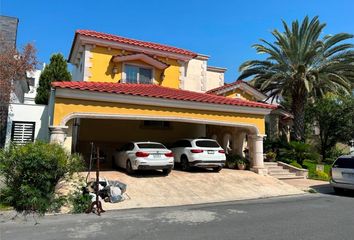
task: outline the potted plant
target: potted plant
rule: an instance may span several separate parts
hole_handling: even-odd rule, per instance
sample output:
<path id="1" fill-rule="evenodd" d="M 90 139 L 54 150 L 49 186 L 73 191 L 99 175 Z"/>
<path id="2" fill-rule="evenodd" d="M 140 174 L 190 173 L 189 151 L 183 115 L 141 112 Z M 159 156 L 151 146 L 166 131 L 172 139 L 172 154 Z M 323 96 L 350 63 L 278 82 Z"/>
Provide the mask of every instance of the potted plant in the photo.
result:
<path id="1" fill-rule="evenodd" d="M 268 151 L 266 154 L 266 159 L 268 162 L 272 162 L 275 161 L 277 154 L 276 153 L 272 151 Z"/>
<path id="2" fill-rule="evenodd" d="M 231 169 L 235 169 L 237 164 L 237 157 L 236 155 L 232 155 L 228 154 L 226 157 L 226 166 Z"/>
<path id="3" fill-rule="evenodd" d="M 245 158 L 241 158 L 237 160 L 237 166 L 239 170 L 245 170 L 247 165 L 246 159 Z"/>

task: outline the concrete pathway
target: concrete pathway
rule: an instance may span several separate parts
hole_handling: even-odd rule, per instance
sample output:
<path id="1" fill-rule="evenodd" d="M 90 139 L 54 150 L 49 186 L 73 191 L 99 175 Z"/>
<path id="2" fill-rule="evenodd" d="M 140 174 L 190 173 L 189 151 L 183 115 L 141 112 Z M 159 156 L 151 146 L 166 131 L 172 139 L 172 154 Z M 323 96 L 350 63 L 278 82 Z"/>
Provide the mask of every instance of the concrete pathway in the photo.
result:
<path id="1" fill-rule="evenodd" d="M 261 176 L 252 172 L 227 169 L 224 169 L 218 173 L 200 170 L 192 172 L 186 172 L 175 170 L 168 176 L 165 176 L 161 173 L 156 171 L 148 172 L 142 172 L 134 176 L 128 176 L 125 172 L 115 171 L 111 171 L 101 172 L 101 177 L 105 177 L 109 180 L 118 180 L 127 184 L 127 194 L 129 199 L 119 203 L 104 203 L 102 207 L 106 210 L 137 208 L 173 206 L 195 204 L 229 201 L 272 197 L 299 194 L 303 194 L 304 192 L 293 186 L 269 176 Z M 94 178 L 96 173 L 91 173 L 90 177 Z"/>
<path id="2" fill-rule="evenodd" d="M 297 188 L 303 191 L 305 191 L 307 192 L 311 190 L 312 189 L 316 191 L 317 192 L 326 194 L 331 193 L 333 193 L 333 189 L 327 181 L 314 180 L 310 179 L 290 179 L 286 180 L 283 180 L 284 182 Z"/>

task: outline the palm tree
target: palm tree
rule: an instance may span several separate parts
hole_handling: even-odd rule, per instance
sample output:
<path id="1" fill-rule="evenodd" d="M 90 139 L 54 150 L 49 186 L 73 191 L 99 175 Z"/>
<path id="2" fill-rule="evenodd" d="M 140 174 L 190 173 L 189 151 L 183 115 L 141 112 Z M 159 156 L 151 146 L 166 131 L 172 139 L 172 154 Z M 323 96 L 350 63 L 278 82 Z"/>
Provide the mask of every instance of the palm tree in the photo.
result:
<path id="1" fill-rule="evenodd" d="M 297 140 L 304 140 L 304 110 L 306 102 L 311 98 L 315 99 L 330 91 L 341 94 L 348 94 L 351 92 L 354 80 L 354 53 L 353 49 L 354 45 L 349 43 L 343 43 L 343 41 L 353 38 L 353 34 L 341 33 L 333 35 L 320 36 L 326 24 L 320 22 L 317 16 L 311 20 L 306 16 L 300 26 L 297 20 L 292 22 L 291 28 L 283 21 L 284 32 L 280 32 L 275 29 L 272 33 L 276 40 L 272 43 L 261 38 L 261 44 L 252 45 L 259 54 L 267 54 L 266 60 L 253 60 L 244 62 L 239 68 L 241 74 L 239 79 L 244 79 L 253 76 L 255 86 L 264 92 L 268 93 L 272 99 L 282 96 L 290 99 L 291 110 L 294 116 L 294 138 Z"/>

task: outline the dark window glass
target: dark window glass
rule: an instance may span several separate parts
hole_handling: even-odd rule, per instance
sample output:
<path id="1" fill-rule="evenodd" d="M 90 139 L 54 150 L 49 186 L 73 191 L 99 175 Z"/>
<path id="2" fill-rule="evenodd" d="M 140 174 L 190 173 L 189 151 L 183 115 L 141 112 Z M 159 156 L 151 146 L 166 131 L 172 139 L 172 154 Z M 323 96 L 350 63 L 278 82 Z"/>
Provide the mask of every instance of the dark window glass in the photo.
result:
<path id="1" fill-rule="evenodd" d="M 140 143 L 142 144 L 137 144 L 139 148 L 144 149 L 165 149 L 165 146 L 161 144 L 151 143 Z"/>
<path id="2" fill-rule="evenodd" d="M 130 65 L 125 65 L 126 83 L 130 83 L 151 84 L 152 82 L 152 69 L 139 67 L 138 66 Z"/>
<path id="3" fill-rule="evenodd" d="M 196 146 L 201 147 L 215 148 L 219 148 L 220 147 L 218 143 L 216 141 L 206 140 L 198 140 L 200 141 L 196 141 Z"/>
<path id="4" fill-rule="evenodd" d="M 134 143 L 129 143 L 128 145 L 128 149 L 126 150 L 130 151 L 134 149 Z"/>
<path id="5" fill-rule="evenodd" d="M 340 168 L 353 168 L 354 170 L 354 156 L 353 158 L 345 157 L 340 157 L 342 158 L 338 158 L 334 164 L 333 167 Z"/>
<path id="6" fill-rule="evenodd" d="M 139 83 L 142 84 L 151 84 L 152 82 L 152 71 L 151 69 L 139 68 Z"/>
<path id="7" fill-rule="evenodd" d="M 192 146 L 190 142 L 191 141 L 185 140 L 183 140 L 182 143 L 182 147 L 192 147 Z"/>

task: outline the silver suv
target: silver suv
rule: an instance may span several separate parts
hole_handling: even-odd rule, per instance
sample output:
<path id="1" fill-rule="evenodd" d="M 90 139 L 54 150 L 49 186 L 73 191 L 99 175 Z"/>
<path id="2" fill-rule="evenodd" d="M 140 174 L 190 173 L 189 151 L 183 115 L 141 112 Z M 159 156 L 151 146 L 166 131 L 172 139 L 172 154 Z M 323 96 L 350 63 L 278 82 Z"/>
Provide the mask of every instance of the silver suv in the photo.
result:
<path id="1" fill-rule="evenodd" d="M 340 193 L 345 189 L 347 189 L 354 190 L 354 155 L 343 155 L 345 156 L 340 156 L 334 163 L 331 170 L 331 178 L 330 183 L 333 187 L 336 193 Z"/>

